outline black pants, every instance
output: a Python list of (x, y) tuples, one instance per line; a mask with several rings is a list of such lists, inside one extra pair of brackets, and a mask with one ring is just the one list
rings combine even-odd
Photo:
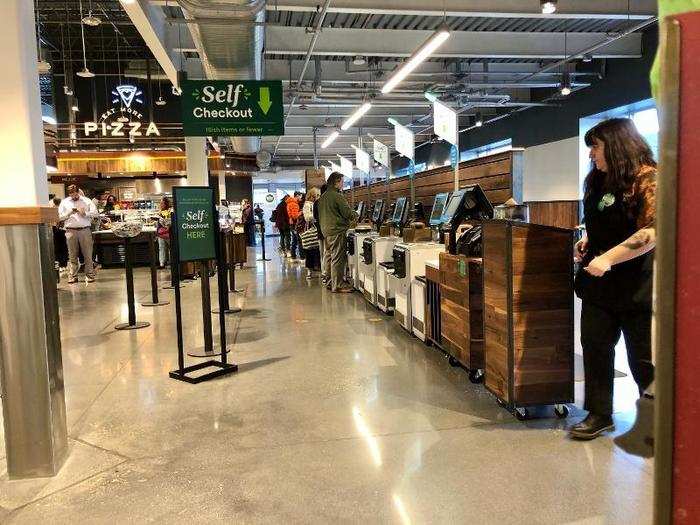
[(596, 414), (606, 416), (612, 415), (613, 407), (613, 396), (615, 347), (622, 333), (624, 337), (627, 350), (629, 367), (641, 393), (652, 383), (654, 370), (651, 360), (651, 309), (626, 309), (604, 308), (584, 300), (581, 317), (581, 335), (585, 372), (585, 409)]

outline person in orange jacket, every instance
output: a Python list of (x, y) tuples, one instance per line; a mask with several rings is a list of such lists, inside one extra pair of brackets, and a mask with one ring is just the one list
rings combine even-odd
[(295, 227), (298, 220), (301, 215), (301, 211), (299, 203), (301, 199), (301, 192), (295, 192), (292, 198), (287, 199), (287, 215), (288, 215), (291, 232), (291, 255), (292, 259), (297, 259), (300, 254), (299, 246), (300, 246), (298, 234), (297, 233)]

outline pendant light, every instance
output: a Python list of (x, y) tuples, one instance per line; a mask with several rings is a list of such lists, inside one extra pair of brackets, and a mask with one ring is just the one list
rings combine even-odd
[(572, 91), (571, 86), (571, 79), (569, 73), (563, 73), (561, 82), (560, 87), (560, 92), (562, 96), (566, 96), (570, 95)]
[[(96, 75), (90, 71), (87, 66), (86, 61), (85, 39), (84, 32), (84, 24), (81, 23), (81, 36), (82, 44), (83, 60), (84, 66), (81, 71), (77, 72), (77, 75), (83, 78), (92, 78)], [(83, 17), (83, 13), (82, 0), (80, 0), (79, 5), (81, 20)]]
[(83, 24), (93, 27), (95, 27), (101, 24), (101, 19), (93, 15), (92, 8), (92, 0), (90, 0), (90, 4), (89, 11), (88, 15), (82, 18), (81, 20)]
[(166, 104), (165, 98), (164, 100), (162, 96), (161, 86), (161, 82), (159, 79), (158, 84), (159, 92), (159, 96), (155, 103), (155, 105), (160, 106), (165, 106)]
[(541, 12), (544, 14), (554, 14), (557, 9), (557, 0), (540, 0), (541, 8)]

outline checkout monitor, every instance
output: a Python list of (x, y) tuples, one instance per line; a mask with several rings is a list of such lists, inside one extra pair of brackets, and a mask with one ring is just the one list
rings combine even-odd
[(382, 222), (384, 213), (384, 203), (383, 199), (377, 199), (375, 202), (372, 217), (372, 222), (375, 224), (379, 224)]
[(449, 193), (440, 193), (435, 196), (434, 203), (432, 208), (431, 215), (429, 221), (429, 226), (439, 226), (442, 222), (442, 218), (445, 207), (448, 201)]
[(392, 217), (392, 221), (396, 226), (400, 226), (404, 224), (407, 218), (407, 214), (408, 210), (407, 205), (407, 197), (401, 197), (396, 199), (394, 213)]
[(494, 211), (492, 205), (479, 185), (469, 185), (464, 188), (454, 192), (446, 206), (442, 218), (443, 225), (448, 228), (452, 226), (451, 222), (457, 217), (458, 222), (465, 219), (472, 219), (477, 220), (493, 218)]
[(357, 214), (358, 218), (358, 222), (359, 222), (363, 221), (365, 212), (365, 205), (364, 201), (359, 201), (357, 204), (355, 211)]

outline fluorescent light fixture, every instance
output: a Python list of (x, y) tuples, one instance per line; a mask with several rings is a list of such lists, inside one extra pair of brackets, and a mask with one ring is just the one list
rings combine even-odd
[(439, 101), (438, 97), (434, 94), (430, 92), (425, 92), (424, 94), (425, 98), (431, 102), (436, 103), (434, 102), (439, 102)]
[(541, 10), (543, 14), (552, 14), (556, 12), (557, 6), (557, 0), (540, 0), (541, 6)]
[(341, 130), (345, 131), (355, 124), (361, 117), (369, 111), (372, 106), (372, 104), (368, 102), (364, 102), (350, 117), (349, 116), (341, 126)]
[(562, 79), (560, 87), (560, 92), (562, 96), (566, 96), (570, 95), (572, 91), (571, 86), (571, 81), (569, 73), (565, 73), (562, 75)]
[(326, 139), (322, 144), (320, 148), (325, 149), (326, 148), (336, 140), (339, 135), (339, 131), (333, 131)]
[(482, 127), (483, 125), (483, 118), (481, 113), (477, 111), (476, 115), (475, 126), (478, 127)]
[(385, 94), (389, 93), (425, 60), (432, 54), (450, 37), (450, 33), (449, 28), (445, 25), (441, 25), (411, 56), (392, 76), (383, 86), (381, 92)]
[(398, 121), (391, 117), (387, 118), (387, 120), (390, 124), (391, 124), (395, 126), (399, 126), (401, 125)]

